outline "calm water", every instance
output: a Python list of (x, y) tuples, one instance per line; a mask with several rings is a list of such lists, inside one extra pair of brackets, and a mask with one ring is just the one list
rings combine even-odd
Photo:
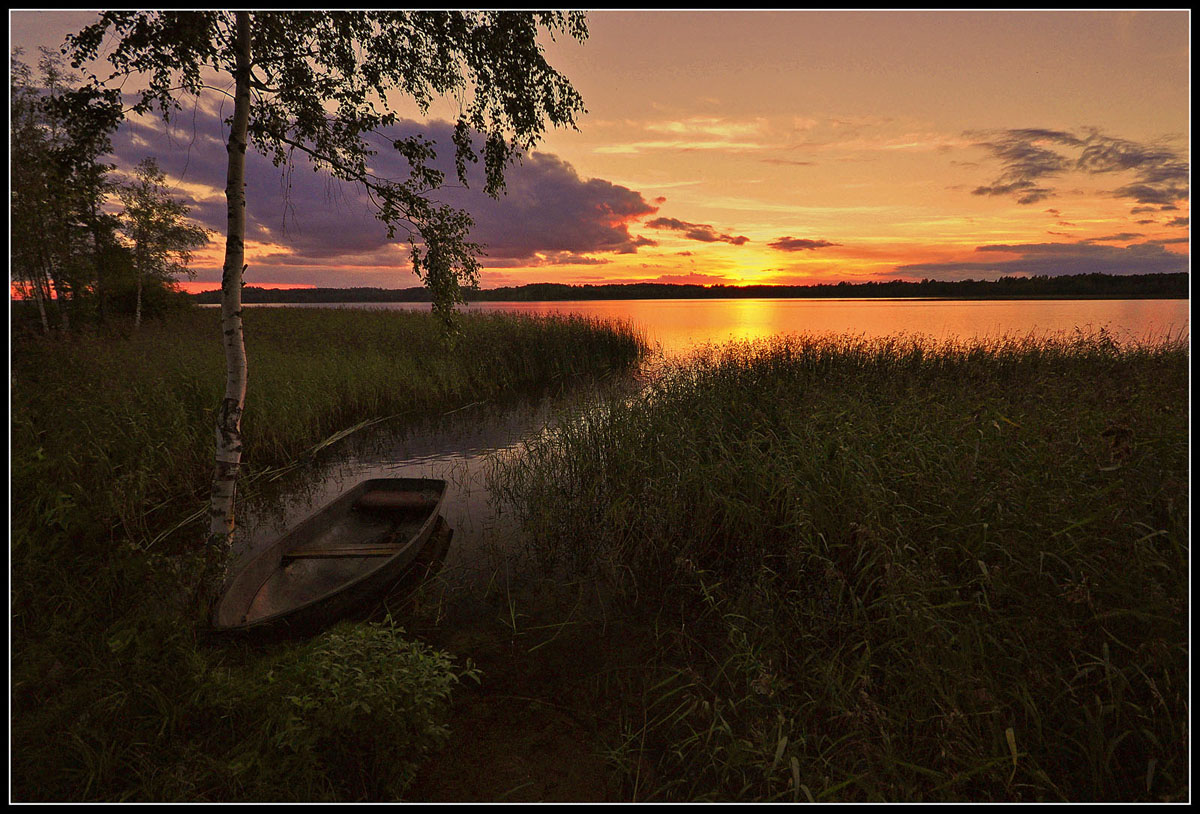
[[(597, 389), (589, 385), (554, 394), (499, 403), (479, 403), (442, 415), (416, 420), (393, 419), (364, 429), (328, 447), (316, 460), (265, 485), (255, 485), (240, 505), (234, 555), (243, 557), (269, 546), (285, 532), (363, 480), (375, 478), (409, 477), (438, 478), (448, 482), (442, 514), (455, 533), (442, 573), (455, 588), (490, 581), (512, 554), (515, 531), (510, 518), (498, 512), (488, 495), (486, 477), (491, 456), (518, 448), (526, 438), (541, 431), (553, 418), (578, 415), (598, 399)], [(609, 382), (604, 389), (611, 392), (638, 386), (633, 382)]]
[[(924, 334), (939, 338), (963, 339), (1011, 334), (1045, 334), (1104, 328), (1120, 340), (1145, 340), (1187, 334), (1189, 327), (1189, 300), (970, 300), (854, 299), (704, 299), (700, 300), (616, 300), (533, 302), (475, 302), (463, 309), (469, 312), (511, 311), (534, 314), (565, 313), (631, 321), (668, 354), (683, 352), (693, 345), (762, 338), (783, 333), (847, 333), (880, 336), (899, 333)], [(428, 310), (428, 303), (365, 303), (340, 305), (333, 307)]]

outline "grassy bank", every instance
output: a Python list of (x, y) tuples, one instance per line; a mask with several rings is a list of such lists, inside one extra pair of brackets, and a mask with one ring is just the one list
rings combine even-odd
[(627, 797), (651, 800), (1179, 800), (1188, 795), (1188, 361), (1185, 343), (1119, 347), (1102, 334), (1047, 340), (1006, 340), (985, 344), (938, 344), (922, 340), (800, 339), (714, 350), (672, 367), (646, 393), (558, 427), (497, 468), (493, 488), (518, 513), (543, 557), (574, 575), (607, 576), (658, 641), (646, 670), (596, 678), (594, 703), (619, 708), (623, 735), (609, 746), (612, 765), (625, 775)]
[[(16, 339), (12, 351), (12, 793), (16, 800), (390, 799), (400, 794), (422, 756), (446, 738), (439, 713), (456, 681), (473, 672), (444, 654), (411, 642), (391, 623), (340, 627), (307, 644), (254, 647), (203, 640), (179, 598), (191, 581), (212, 459), (212, 415), (224, 385), (217, 313), (197, 310), (151, 324), (129, 338)], [(629, 366), (642, 348), (633, 331), (575, 318), (538, 319), (503, 315), (467, 316), (452, 343), (428, 314), (365, 311), (250, 309), (245, 315), (250, 371), (243, 489), (344, 429), (383, 416), (436, 412)]]

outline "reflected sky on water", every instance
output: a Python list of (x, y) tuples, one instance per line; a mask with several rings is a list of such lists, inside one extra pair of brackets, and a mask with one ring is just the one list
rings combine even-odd
[[(1189, 301), (1177, 299), (1097, 300), (971, 300), (907, 299), (760, 299), (599, 300), (530, 302), (474, 302), (463, 308), (467, 313), (504, 311), (535, 314), (562, 313), (631, 321), (667, 354), (680, 353), (695, 345), (764, 338), (784, 333), (852, 333), (875, 337), (901, 333), (922, 334), (944, 339), (965, 339), (1013, 334), (1045, 334), (1105, 328), (1118, 340), (1147, 340), (1184, 334), (1189, 330)], [(323, 304), (307, 306), (261, 305), (248, 307), (333, 307), (429, 310), (425, 303), (359, 303), (342, 305)]]

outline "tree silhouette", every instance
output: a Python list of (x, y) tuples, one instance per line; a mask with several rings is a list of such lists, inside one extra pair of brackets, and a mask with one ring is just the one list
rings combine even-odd
[[(433, 99), (448, 96), (460, 104), (453, 137), (456, 175), (465, 186), (467, 164), (483, 161), (486, 192), (499, 195), (508, 164), (538, 141), (547, 124), (572, 127), (583, 102), (568, 80), (547, 63), (538, 37), (563, 33), (583, 42), (587, 33), (583, 13), (487, 11), (197, 12), (107, 11), (95, 23), (67, 40), (76, 68), (95, 58), (112, 35), (116, 43), (106, 55), (115, 72), (104, 80), (92, 77), (98, 87), (139, 74), (146, 83), (131, 110), (140, 113), (155, 110), (168, 120), (181, 109), (179, 96), (233, 90), (234, 110), (229, 120), (227, 185), (228, 221), (222, 283), (222, 332), (227, 364), (226, 393), (218, 413), (216, 466), (210, 510), (210, 562), (223, 566), (234, 526), (234, 497), (242, 451), (241, 428), (247, 369), (242, 330), (241, 299), (245, 228), (244, 161), (249, 145), (282, 166), (297, 151), (336, 178), (364, 184), (391, 239), (400, 230), (409, 243), (413, 270), (432, 293), (435, 312), (447, 317), (462, 299), (461, 286), (477, 283), (479, 246), (469, 241), (470, 216), (432, 198), (446, 178), (430, 164), (437, 154), (434, 142), (389, 131), (399, 120), (388, 95), (403, 94), (427, 114)], [(408, 160), (408, 177), (386, 178), (375, 175), (367, 159), (385, 144)]]
[(10, 228), (13, 238), (10, 256), (15, 284), (36, 302), (44, 332), (50, 333), (48, 310), (52, 301), (63, 330), (70, 330), (70, 311), (94, 284), (97, 293), (102, 295), (101, 254), (112, 229), (112, 221), (101, 212), (101, 204), (113, 186), (107, 175), (110, 167), (98, 159), (110, 149), (109, 137), (117, 122), (113, 107), (117, 97), (112, 92), (77, 86), (79, 77), (67, 70), (60, 55), (43, 48), (36, 71), (22, 61), (20, 48), (10, 54)]
[(142, 311), (142, 293), (145, 282), (171, 283), (180, 274), (195, 275), (188, 268), (192, 250), (208, 244), (208, 231), (186, 220), (188, 207), (173, 199), (165, 185), (165, 175), (152, 157), (137, 164), (134, 180), (118, 188), (118, 195), (125, 207), (122, 228), (130, 244), (135, 276), (136, 296), (134, 328), (140, 327)]

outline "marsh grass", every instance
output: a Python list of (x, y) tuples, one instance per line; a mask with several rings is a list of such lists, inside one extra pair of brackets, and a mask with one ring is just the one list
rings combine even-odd
[[(473, 672), (441, 653), (410, 643), (391, 625), (362, 625), (324, 635), (311, 644), (260, 648), (205, 639), (184, 601), (198, 575), (203, 509), (212, 467), (213, 415), (224, 381), (217, 312), (199, 310), (147, 325), (131, 336), (81, 336), (59, 342), (18, 336), (12, 348), (12, 795), (19, 800), (222, 800), (395, 799), (421, 756), (445, 738), (441, 716), (450, 686)], [(504, 315), (464, 316), (451, 340), (429, 314), (335, 309), (249, 309), (245, 315), (250, 374), (246, 415), (243, 497), (273, 475), (358, 425), (388, 416), (429, 414), (628, 367), (643, 354), (643, 342), (630, 328), (568, 317), (543, 319)]]
[(1188, 365), (1186, 340), (1120, 345), (1102, 333), (942, 343), (910, 336), (884, 339), (802, 337), (708, 349), (672, 365), (638, 398), (612, 401), (588, 416), (559, 424), (498, 465), (491, 487), (521, 519), (541, 557), (568, 572), (608, 578), (657, 633), (659, 657), (637, 676), (593, 687), (598, 698), (620, 699), (622, 733), (608, 752), (632, 800), (897, 800), (1176, 800), (1188, 797)]

